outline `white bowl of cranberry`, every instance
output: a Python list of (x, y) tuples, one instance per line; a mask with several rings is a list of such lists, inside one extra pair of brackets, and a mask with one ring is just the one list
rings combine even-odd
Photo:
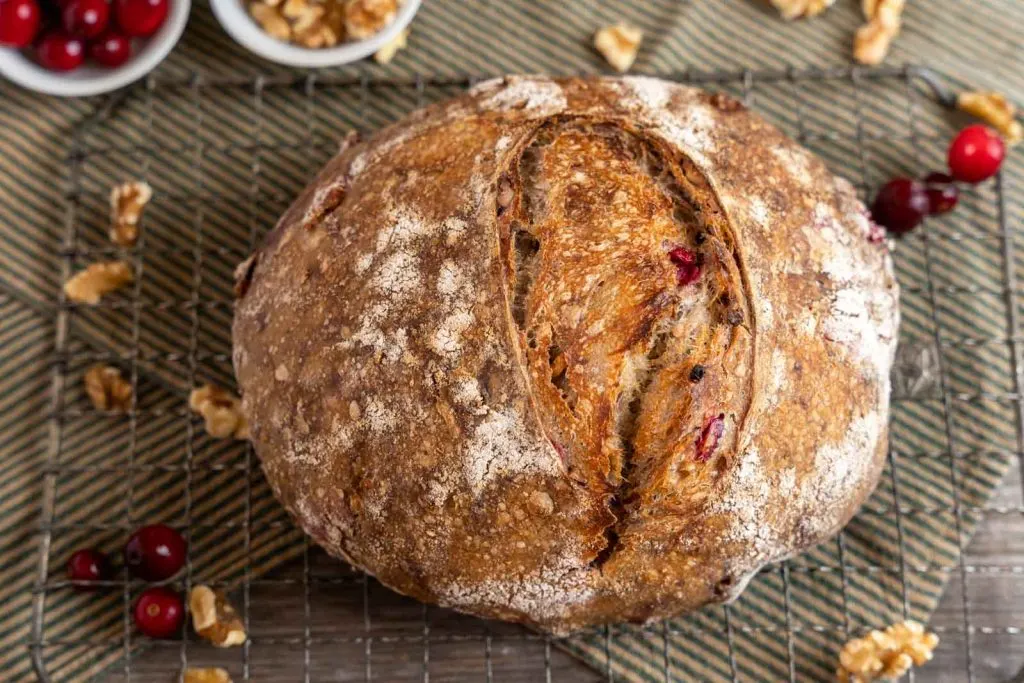
[(112, 91), (139, 79), (160, 63), (177, 42), (187, 22), (191, 0), (0, 0), (0, 75), (28, 89), (57, 96), (87, 96)]

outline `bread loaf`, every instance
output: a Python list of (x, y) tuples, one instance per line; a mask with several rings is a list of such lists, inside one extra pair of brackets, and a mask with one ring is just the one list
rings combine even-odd
[(652, 79), (562, 80), (511, 78), (483, 83), (456, 100), (426, 108), (361, 143), (351, 139), (290, 208), (256, 254), (239, 269), (233, 358), (254, 445), (275, 494), (317, 543), (403, 594), (469, 612), (562, 633), (596, 623), (658, 618), (734, 598), (759, 568), (828, 539), (849, 519), (877, 482), (886, 449), (889, 378), (898, 322), (897, 289), (887, 248), (849, 183), (832, 175), (822, 162), (732, 99)]

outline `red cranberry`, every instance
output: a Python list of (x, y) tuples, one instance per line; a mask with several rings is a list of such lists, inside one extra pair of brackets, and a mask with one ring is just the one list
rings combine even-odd
[(926, 176), (924, 181), (929, 202), (929, 213), (935, 215), (946, 213), (951, 210), (957, 205), (959, 198), (959, 191), (952, 176), (941, 173), (935, 172)]
[(929, 200), (924, 184), (907, 178), (897, 178), (889, 182), (879, 190), (872, 208), (873, 219), (889, 231), (898, 234), (908, 232), (917, 226), (929, 212)]
[(152, 638), (170, 638), (177, 634), (182, 624), (184, 616), (184, 607), (182, 599), (175, 591), (163, 586), (156, 586), (147, 589), (141, 593), (134, 607), (134, 618), (136, 626), (143, 634)]
[(565, 446), (559, 442), (553, 439), (548, 438), (550, 442), (556, 451), (563, 465), (567, 465), (567, 455)]
[(23, 47), (31, 43), (38, 31), (40, 20), (40, 10), (36, 0), (0, 0), (0, 46)]
[(948, 163), (952, 176), (958, 180), (970, 183), (978, 183), (995, 175), (998, 171), (1005, 156), (1005, 145), (997, 133), (984, 125), (976, 124), (964, 128), (951, 143), (948, 152)]
[(66, 32), (74, 36), (86, 38), (93, 38), (99, 35), (106, 28), (109, 18), (109, 6), (105, 0), (70, 0), (63, 5), (62, 12), (62, 24)]
[(187, 550), (185, 540), (177, 530), (162, 524), (141, 527), (129, 539), (124, 550), (125, 565), (138, 577), (148, 581), (158, 581), (166, 579), (178, 572), (185, 562)]
[(870, 243), (876, 244), (884, 242), (886, 235), (885, 229), (875, 221), (871, 213), (865, 206), (858, 210), (867, 219), (867, 236)]
[(701, 270), (697, 262), (697, 257), (695, 253), (683, 247), (676, 247), (668, 252), (670, 261), (676, 266), (677, 272), (677, 285), (682, 286), (695, 282), (699, 278)]
[(96, 588), (95, 582), (109, 580), (112, 575), (110, 566), (105, 555), (94, 549), (81, 549), (74, 552), (69, 559), (67, 567), (68, 577), (76, 588), (87, 590)]
[(115, 13), (117, 23), (126, 35), (134, 37), (142, 37), (151, 35), (157, 31), (164, 22), (168, 13), (168, 0), (115, 0)]
[(40, 42), (37, 49), (37, 57), (40, 64), (45, 68), (52, 71), (63, 72), (71, 71), (81, 66), (84, 60), (84, 44), (81, 39), (73, 37), (61, 32), (52, 32), (45, 35)]
[(696, 442), (696, 452), (695, 459), (699, 462), (705, 462), (709, 459), (716, 449), (719, 441), (724, 432), (724, 414), (718, 414), (707, 419), (703, 428)]
[(108, 30), (89, 45), (89, 53), (93, 60), (102, 66), (110, 68), (116, 68), (126, 63), (131, 58), (131, 43), (127, 36)]

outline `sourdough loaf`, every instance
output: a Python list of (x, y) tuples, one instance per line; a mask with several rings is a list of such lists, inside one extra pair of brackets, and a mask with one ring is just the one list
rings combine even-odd
[(485, 82), (458, 99), (423, 109), (361, 143), (350, 138), (239, 271), (233, 357), (253, 442), (276, 496), (317, 543), (404, 594), (478, 615), (513, 620), (558, 633), (601, 622), (658, 618), (733, 598), (760, 567), (823, 541), (846, 523), (877, 482), (886, 449), (889, 375), (898, 324), (897, 290), (887, 249), (849, 182), (833, 176), (822, 162), (732, 99), (652, 79), (555, 80), (523, 77)]

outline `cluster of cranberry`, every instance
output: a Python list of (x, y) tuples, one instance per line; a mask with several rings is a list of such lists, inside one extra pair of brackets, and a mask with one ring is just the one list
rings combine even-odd
[[(128, 539), (123, 552), (125, 566), (138, 578), (153, 582), (166, 580), (178, 573), (184, 564), (187, 552), (186, 541), (177, 530), (161, 523), (141, 527)], [(144, 590), (136, 601), (133, 612), (135, 624), (142, 633), (152, 638), (169, 638), (178, 633), (184, 618), (184, 606), (182, 598), (177, 592), (166, 586), (153, 586)], [(82, 591), (98, 589), (98, 582), (111, 581), (115, 575), (106, 555), (92, 548), (76, 550), (69, 559), (67, 569), (71, 584)]]
[(43, 0), (4, 0), (0, 0), (0, 46), (34, 49), (36, 59), (41, 66), (52, 71), (63, 72), (72, 71), (83, 64), (87, 53), (98, 65), (114, 69), (126, 63), (132, 54), (132, 39), (150, 36), (158, 30), (168, 16), (168, 0)]
[(955, 182), (976, 184), (995, 176), (1004, 160), (1006, 151), (1003, 141), (997, 133), (984, 125), (977, 124), (966, 127), (954, 138), (948, 150), (947, 161), (950, 173), (935, 172), (928, 175), (922, 180), (906, 178), (896, 178), (885, 184), (879, 191), (872, 207), (873, 220), (891, 233), (904, 234), (919, 225), (926, 216), (946, 213), (955, 207), (959, 199), (959, 191)]

